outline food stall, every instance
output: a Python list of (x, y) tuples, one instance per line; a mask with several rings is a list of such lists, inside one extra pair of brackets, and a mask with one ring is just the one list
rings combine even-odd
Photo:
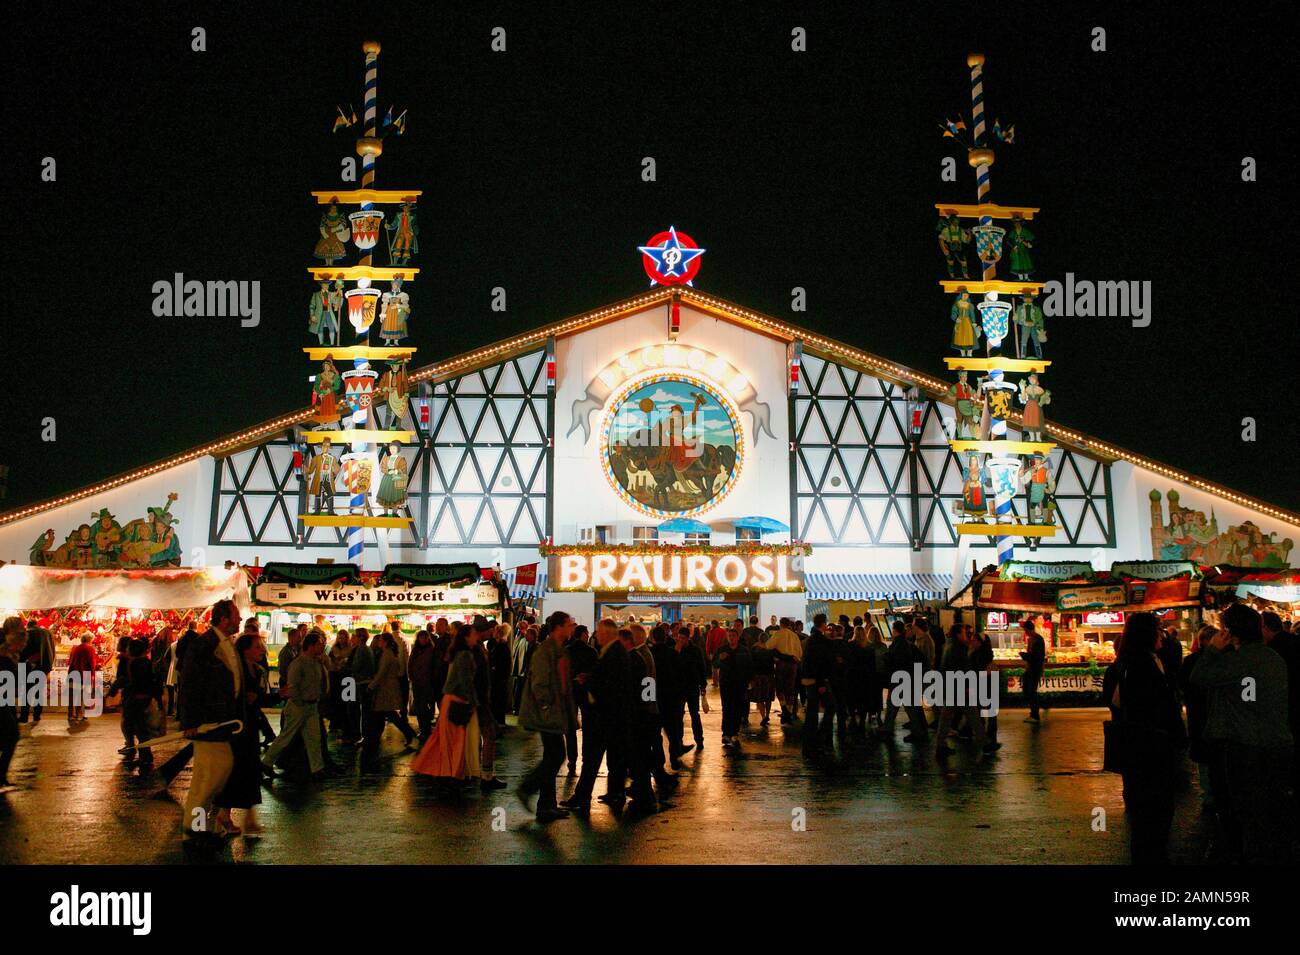
[(494, 620), (502, 619), (502, 590), (494, 580), (487, 579), (478, 564), (390, 564), (381, 571), (362, 571), (356, 564), (299, 564), (274, 562), (258, 567), (244, 567), (251, 585), (252, 606), (266, 639), (269, 663), (274, 669), (280, 648), (287, 643), (287, 632), (302, 622), (319, 627), (330, 637), (338, 629), (365, 627), (373, 631), (398, 620), (408, 640), (427, 623), (441, 617), (468, 622), (478, 614)]
[(1270, 610), (1278, 614), (1283, 620), (1300, 621), (1300, 570), (1219, 565), (1203, 568), (1206, 594), (1205, 605), (1210, 614), (1217, 613), (1217, 609), (1235, 601), (1244, 601), (1260, 611)]
[(62, 692), (66, 682), (68, 656), (84, 635), (89, 633), (105, 687), (115, 671), (117, 643), (124, 636), (152, 639), (165, 627), (174, 627), (177, 637), (189, 625), (203, 626), (212, 605), (223, 599), (234, 599), (240, 606), (247, 607), (247, 586), (240, 568), (73, 569), (10, 564), (0, 567), (0, 618), (17, 615), (50, 631), (55, 647), (55, 664), (50, 674), (49, 690), (51, 705), (64, 705)]
[(1204, 594), (1202, 574), (1193, 562), (1115, 562), (1108, 572), (1099, 572), (1083, 562), (1009, 562), (999, 568), (987, 567), (948, 603), (951, 609), (974, 612), (977, 629), (989, 636), (994, 648), (994, 666), (1002, 674), (1002, 691), (1019, 694), (1024, 668), (1020, 653), (1026, 648), (1021, 622), (1032, 618), (1046, 645), (1046, 660), (1038, 694), (1049, 701), (1067, 705), (1097, 705), (1105, 669), (1115, 658), (1115, 638), (1121, 633), (1128, 614), (1147, 610), (1160, 616), (1162, 626), (1174, 628), (1185, 643), (1189, 643), (1199, 625)]

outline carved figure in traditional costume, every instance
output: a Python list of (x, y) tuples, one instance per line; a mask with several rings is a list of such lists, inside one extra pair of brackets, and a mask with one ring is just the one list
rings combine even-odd
[(1051, 402), (1050, 391), (1042, 387), (1039, 383), (1037, 374), (1031, 373), (1027, 380), (1020, 383), (1020, 401), (1024, 406), (1022, 417), (1022, 425), (1028, 441), (1043, 441), (1044, 418), (1042, 408)]
[(978, 389), (968, 383), (968, 373), (964, 370), (958, 372), (958, 381), (949, 387), (946, 393), (948, 397), (953, 399), (956, 412), (955, 435), (957, 440), (974, 440), (979, 432), (982, 397)]
[(316, 377), (312, 397), (312, 403), (315, 408), (315, 416), (319, 422), (326, 423), (337, 421), (340, 415), (339, 399), (343, 392), (342, 380), (332, 359), (327, 357), (322, 362), (321, 370)]
[(1029, 357), (1029, 349), (1032, 344), (1034, 357), (1043, 358), (1042, 343), (1047, 340), (1043, 310), (1036, 302), (1034, 293), (1028, 292), (1014, 308), (1014, 320), (1020, 331), (1020, 353), (1022, 357)]
[(407, 201), (402, 203), (393, 219), (384, 226), (388, 236), (390, 257), (390, 266), (407, 265), (414, 254), (418, 254), (418, 231), (414, 202)]
[(1049, 495), (1055, 492), (1055, 483), (1050, 464), (1044, 455), (1032, 455), (1022, 468), (1021, 479), (1026, 488), (1029, 498), (1029, 517), (1032, 522), (1040, 523), (1046, 520), (1051, 522), (1054, 509), (1045, 508)]
[(390, 363), (389, 368), (379, 379), (374, 391), (373, 398), (374, 403), (385, 403), (388, 409), (390, 425), (395, 427), (400, 421), (405, 408), (408, 393), (407, 362), (403, 360)]
[(978, 455), (972, 454), (968, 460), (967, 474), (962, 486), (963, 504), (963, 513), (969, 516), (987, 517), (988, 511), (987, 497), (984, 486), (983, 478)]
[(1011, 228), (1006, 240), (1009, 246), (1009, 259), (1011, 272), (1021, 280), (1028, 281), (1033, 271), (1033, 265), (1029, 250), (1033, 247), (1034, 236), (1021, 219), (1017, 218), (1012, 221)]
[(409, 294), (401, 290), (402, 279), (398, 277), (392, 280), (392, 290), (383, 294), (380, 305), (381, 323), (378, 336), (389, 346), (395, 346), (408, 335), (408, 320), (410, 312)]
[(315, 513), (323, 513), (334, 514), (334, 499), (335, 483), (341, 467), (338, 456), (334, 453), (331, 441), (327, 438), (320, 442), (319, 451), (312, 459), (307, 468), (306, 475), (308, 482), (308, 495), (315, 503)]
[(950, 279), (956, 278), (959, 267), (962, 278), (969, 278), (969, 274), (966, 250), (971, 238), (970, 231), (962, 228), (959, 217), (954, 214), (941, 219), (936, 229), (940, 248), (945, 258), (948, 275)]
[(389, 442), (388, 451), (381, 463), (382, 476), (376, 496), (377, 502), (384, 508), (385, 516), (394, 516), (406, 505), (408, 482), (408, 465), (400, 453), (400, 446), (398, 442)]
[(331, 282), (322, 280), (317, 291), (313, 294), (309, 308), (309, 333), (316, 335), (320, 346), (338, 345), (339, 327), (339, 317), (343, 303), (343, 293), (342, 282), (338, 280)]
[(970, 357), (979, 337), (979, 326), (975, 319), (975, 307), (971, 300), (968, 292), (962, 291), (958, 295), (951, 309), (950, 316), (953, 323), (953, 332), (950, 346), (966, 357)]
[(321, 218), (319, 228), (320, 238), (314, 249), (314, 257), (323, 261), (325, 265), (333, 265), (336, 260), (344, 256), (347, 242), (352, 238), (348, 218), (339, 211), (337, 204), (331, 203)]

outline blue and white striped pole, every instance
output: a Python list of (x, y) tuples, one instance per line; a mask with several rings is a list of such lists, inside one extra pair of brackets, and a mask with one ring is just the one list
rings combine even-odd
[[(377, 102), (377, 60), (380, 50), (380, 43), (368, 41), (362, 44), (365, 56), (364, 116), (366, 138), (374, 142), (376, 138)], [(347, 532), (348, 561), (361, 565), (364, 549), (364, 527), (348, 527)], [(362, 187), (366, 189), (374, 188), (376, 150), (371, 147), (360, 150), (363, 163)], [(351, 417), (351, 427), (355, 429), (367, 429), (369, 421), (369, 408), (357, 407)], [(351, 513), (368, 511), (368, 491), (352, 495), (350, 502)], [(370, 450), (368, 442), (356, 441), (350, 446), (353, 453), (365, 453)], [(369, 340), (369, 325), (358, 332), (357, 345), (366, 346)], [(369, 360), (364, 357), (353, 359), (356, 370), (369, 370)], [(358, 263), (363, 266), (372, 265), (372, 254), (368, 250)], [(371, 210), (374, 203), (364, 202), (361, 207), (363, 211)]]
[[(985, 58), (980, 54), (969, 54), (968, 59), (971, 75), (973, 142), (976, 149), (983, 150), (985, 137), (984, 97), (982, 81), (982, 68)], [(1013, 495), (1007, 492), (1005, 482), (995, 482), (995, 513), (998, 524), (1009, 522), (1011, 518)], [(982, 205), (989, 202), (991, 151), (975, 167), (977, 186), (977, 202)], [(998, 566), (1014, 557), (1014, 537), (1000, 535), (995, 537)], [(1007, 439), (1007, 421), (1000, 417), (991, 417), (990, 438), (996, 441)], [(1005, 387), (1003, 370), (994, 366), (989, 372), (990, 396)], [(990, 260), (983, 263), (983, 281), (996, 281), (996, 260)], [(979, 221), (981, 227), (992, 226), (992, 216), (981, 214)], [(997, 359), (1000, 344), (992, 349), (989, 357)]]

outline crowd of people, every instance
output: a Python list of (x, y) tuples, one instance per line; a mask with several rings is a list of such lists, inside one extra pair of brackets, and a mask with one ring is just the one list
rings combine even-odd
[(1117, 660), (1107, 670), (1102, 693), (1112, 713), (1106, 740), (1106, 767), (1122, 773), (1124, 802), (1128, 816), (1132, 861), (1136, 864), (1166, 863), (1176, 800), (1188, 758), (1197, 767), (1203, 808), (1213, 819), (1220, 859), (1249, 864), (1272, 864), (1290, 861), (1297, 807), (1299, 754), (1300, 636), (1288, 630), (1278, 614), (1235, 603), (1222, 610), (1219, 627), (1203, 626), (1185, 657), (1181, 643), (1149, 613), (1130, 614), (1117, 646)]
[[(184, 837), (192, 843), (263, 831), (255, 815), (264, 788), (284, 773), (318, 780), (345, 772), (337, 753), (353, 751), (361, 774), (381, 771), (380, 744), (387, 726), (400, 732), (416, 773), (432, 778), (437, 796), (458, 801), (472, 785), (487, 794), (508, 786), (494, 771), (500, 741), (513, 723), (541, 738), (541, 759), (518, 783), (515, 795), (543, 822), (589, 813), (594, 799), (630, 816), (669, 809), (684, 756), (707, 746), (701, 716), (709, 712), (711, 688), (721, 707), (721, 748), (729, 754), (741, 750), (743, 725), (778, 723), (796, 733), (806, 758), (834, 763), (855, 749), (893, 740), (899, 710), (908, 722), (903, 742), (932, 749), (940, 761), (968, 742), (978, 756), (991, 757), (999, 750), (997, 707), (983, 711), (972, 699), (944, 700), (928, 714), (918, 701), (890, 692), (901, 675), (990, 673), (995, 656), (988, 636), (959, 621), (944, 632), (923, 614), (893, 620), (888, 642), (869, 620), (815, 616), (807, 632), (799, 619), (646, 625), (603, 618), (591, 632), (564, 612), (507, 623), (437, 619), (406, 641), (396, 620), (381, 629), (339, 629), (332, 634), (303, 622), (289, 632), (277, 658), (278, 688), (272, 691), (267, 648), (254, 618), (243, 623), (232, 601), (214, 605), (209, 627), (123, 640), (109, 694), (119, 696), (123, 759), (146, 775), (154, 771), (152, 748), (139, 743), (165, 734), (169, 719), (177, 720), (186, 745), (158, 769), (168, 783), (191, 761), (194, 771), (184, 802)], [(1203, 627), (1185, 657), (1181, 642), (1151, 614), (1130, 614), (1101, 690), (1112, 717), (1106, 731), (1106, 768), (1121, 773), (1134, 863), (1165, 862), (1176, 797), (1190, 759), (1225, 857), (1246, 862), (1278, 862), (1289, 854), (1296, 788), (1300, 638), (1277, 615), (1234, 603), (1220, 614), (1221, 628)], [(0, 670), (50, 669), (54, 654), (47, 632), (10, 617), (0, 640)], [(1037, 690), (1046, 656), (1044, 638), (1025, 620), (1022, 687), (1029, 723), (1041, 720)], [(5, 784), (21, 721), (41, 719), (41, 706), (0, 707), (0, 784)], [(577, 785), (563, 800), (556, 782), (566, 764)], [(276, 701), (284, 704), (277, 733), (264, 711)], [(95, 670), (93, 649), (78, 647), (87, 658), (69, 663)], [(85, 720), (75, 704), (67, 711), (70, 726)], [(604, 793), (594, 793), (604, 767)]]

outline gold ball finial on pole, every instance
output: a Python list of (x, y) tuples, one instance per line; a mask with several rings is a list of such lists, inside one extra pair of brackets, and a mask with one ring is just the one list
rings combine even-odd
[(378, 55), (381, 51), (381, 46), (379, 42), (371, 40), (363, 42), (362, 46), (364, 53)]
[(358, 155), (363, 157), (368, 155), (378, 157), (382, 152), (382, 141), (377, 137), (372, 137), (364, 136), (357, 139), (356, 146), (356, 150)]
[(978, 66), (983, 66), (984, 62), (984, 58), (983, 54), (977, 53), (970, 53), (967, 58), (967, 66), (971, 68)]
[(994, 153), (992, 149), (986, 148), (976, 148), (968, 150), (968, 162), (971, 167), (990, 166), (994, 163)]

